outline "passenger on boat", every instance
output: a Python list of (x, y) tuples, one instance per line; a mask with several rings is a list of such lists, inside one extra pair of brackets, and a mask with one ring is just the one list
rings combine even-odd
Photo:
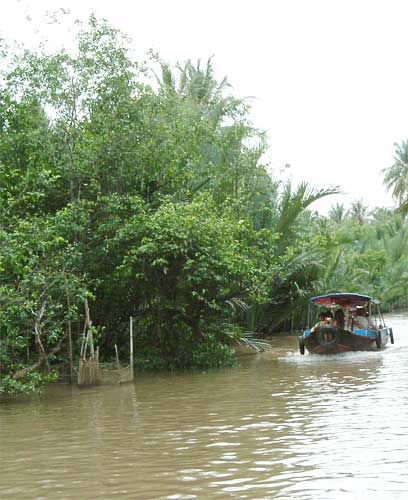
[(337, 309), (334, 316), (334, 325), (338, 328), (342, 330), (344, 330), (345, 324), (345, 315), (343, 310), (341, 309)]
[(368, 326), (364, 327), (373, 330), (379, 329), (378, 328), (373, 322), (369, 316), (368, 313), (365, 308), (357, 309), (357, 313), (359, 321)]
[(365, 330), (369, 329), (374, 330), (378, 329), (376, 325), (375, 326), (371, 320), (372, 319), (367, 318), (367, 314), (366, 309), (362, 308), (360, 309), (356, 309), (352, 311), (352, 321), (353, 329), (365, 329)]
[(325, 312), (321, 312), (319, 315), (319, 320), (311, 329), (312, 332), (318, 329), (319, 327), (333, 324), (333, 316), (330, 310)]

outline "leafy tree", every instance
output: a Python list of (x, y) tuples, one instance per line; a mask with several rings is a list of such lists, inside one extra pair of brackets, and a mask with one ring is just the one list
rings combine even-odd
[[(126, 37), (106, 23), (91, 17), (88, 27), (78, 34), (76, 52), (24, 51), (5, 67), (0, 80), (0, 223), (0, 343), (0, 392), (32, 391), (55, 376), (55, 368), (68, 363), (71, 342), (74, 358), (78, 356), (85, 297), (89, 302), (101, 358), (110, 360), (116, 343), (127, 356), (128, 318), (134, 316), (139, 368), (183, 368), (229, 366), (235, 362), (231, 347), (235, 342), (254, 343), (253, 334), (269, 335), (280, 329), (293, 330), (303, 326), (305, 306), (309, 295), (335, 290), (371, 293), (393, 307), (406, 303), (407, 226), (404, 217), (382, 208), (370, 215), (361, 202), (355, 202), (348, 213), (342, 205), (335, 205), (327, 218), (310, 211), (314, 201), (338, 192), (338, 188), (313, 188), (305, 182), (296, 187), (273, 177), (262, 159), (267, 148), (265, 134), (255, 128), (249, 118), (247, 101), (235, 97), (226, 79), (217, 81), (211, 59), (205, 64), (188, 62), (171, 67), (157, 58), (141, 63), (131, 58)], [(161, 74), (155, 81), (152, 76), (159, 62)]]

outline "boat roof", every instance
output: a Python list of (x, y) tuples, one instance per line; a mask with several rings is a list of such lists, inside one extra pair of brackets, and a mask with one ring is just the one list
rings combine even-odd
[(313, 297), (309, 299), (310, 303), (327, 307), (333, 306), (350, 307), (361, 306), (368, 302), (378, 303), (378, 301), (369, 296), (355, 293), (332, 293), (329, 294)]

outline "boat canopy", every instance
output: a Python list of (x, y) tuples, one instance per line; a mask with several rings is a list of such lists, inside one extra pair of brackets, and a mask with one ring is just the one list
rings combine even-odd
[(325, 295), (317, 296), (309, 299), (309, 302), (320, 306), (329, 307), (337, 306), (344, 307), (349, 307), (364, 306), (368, 302), (378, 304), (378, 301), (369, 296), (353, 293), (332, 293)]

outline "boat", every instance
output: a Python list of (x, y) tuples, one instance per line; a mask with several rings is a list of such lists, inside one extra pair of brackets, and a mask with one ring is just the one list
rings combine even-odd
[(312, 354), (335, 354), (353, 351), (365, 351), (383, 349), (389, 341), (394, 344), (393, 330), (385, 325), (385, 321), (379, 306), (379, 301), (369, 296), (355, 293), (332, 293), (309, 298), (308, 313), (307, 327), (299, 337), (299, 349), (302, 356), (306, 350)]

